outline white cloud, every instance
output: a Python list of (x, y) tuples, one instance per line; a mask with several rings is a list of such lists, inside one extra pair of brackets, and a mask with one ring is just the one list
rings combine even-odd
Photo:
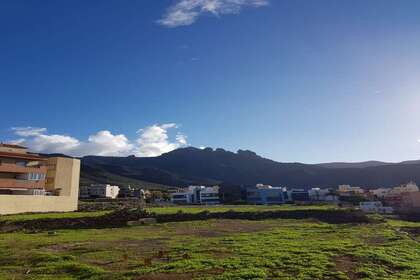
[(24, 145), (34, 152), (45, 153), (61, 153), (73, 156), (98, 155), (103, 156), (125, 156), (133, 154), (147, 157), (154, 156), (158, 156), (162, 154), (187, 145), (187, 136), (179, 132), (175, 135), (175, 140), (171, 143), (168, 133), (168, 129), (177, 129), (178, 127), (174, 122), (160, 125), (154, 125), (138, 130), (138, 139), (134, 141), (130, 141), (124, 134), (115, 135), (106, 129), (89, 136), (85, 142), (71, 136), (55, 134), (48, 134), (47, 129), (43, 128), (25, 127), (17, 127), (12, 129), (16, 135), (22, 137), (11, 142)]
[(169, 27), (174, 27), (190, 25), (196, 21), (201, 14), (212, 14), (217, 16), (225, 14), (236, 14), (240, 12), (242, 8), (246, 6), (253, 7), (259, 7), (268, 5), (269, 0), (178, 0), (177, 3), (169, 7), (165, 15), (157, 22), (162, 25)]
[(176, 135), (176, 139), (178, 143), (182, 145), (186, 145), (188, 144), (187, 141), (187, 136), (181, 133), (179, 133)]
[(96, 133), (96, 134), (89, 136), (87, 143), (83, 143), (80, 147), (80, 154), (85, 155), (87, 154), (105, 156), (123, 156), (127, 155), (131, 153), (134, 147), (130, 142), (126, 136), (122, 134), (118, 135), (113, 135), (109, 130), (104, 130)]
[(45, 128), (39, 128), (33, 127), (27, 126), (29, 127), (13, 127), (12, 129), (16, 135), (24, 137), (34, 136), (39, 135), (46, 132), (48, 130)]
[(183, 146), (187, 146), (187, 137), (180, 133), (177, 134), (175, 142), (170, 142), (168, 135), (168, 129), (177, 128), (177, 124), (171, 123), (169, 124), (157, 125), (157, 124), (147, 127), (138, 131), (139, 137), (137, 141), (138, 148), (135, 155), (148, 157), (155, 156), (171, 151)]

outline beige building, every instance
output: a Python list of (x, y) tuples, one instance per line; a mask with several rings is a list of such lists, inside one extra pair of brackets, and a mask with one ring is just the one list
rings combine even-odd
[(80, 171), (80, 160), (71, 158), (57, 157), (47, 158), (30, 152), (24, 147), (0, 143), (0, 214), (9, 214), (31, 212), (60, 212), (73, 211), (77, 210), (78, 202), (78, 195)]

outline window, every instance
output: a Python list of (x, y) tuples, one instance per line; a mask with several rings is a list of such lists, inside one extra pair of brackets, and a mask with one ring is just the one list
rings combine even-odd
[(28, 173), (28, 180), (44, 180), (45, 178), (45, 174), (41, 173)]

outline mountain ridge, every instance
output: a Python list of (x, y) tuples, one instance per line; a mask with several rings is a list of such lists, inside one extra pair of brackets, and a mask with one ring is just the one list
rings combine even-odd
[(92, 181), (103, 182), (108, 178), (113, 176), (168, 186), (186, 186), (192, 184), (209, 185), (214, 184), (253, 185), (257, 183), (263, 183), (277, 186), (298, 187), (335, 187), (340, 184), (348, 184), (369, 187), (390, 187), (411, 181), (420, 181), (420, 161), (410, 161), (398, 163), (384, 163), (376, 161), (365, 162), (366, 167), (360, 167), (362, 163), (344, 163), (345, 167), (332, 168), (336, 163), (331, 163), (328, 167), (322, 164), (284, 163), (262, 157), (249, 150), (239, 150), (235, 153), (220, 148), (216, 149), (207, 148), (203, 149), (188, 147), (175, 150), (157, 157), (146, 158), (142, 157), (113, 157), (87, 156), (82, 158), (82, 178), (88, 178)]

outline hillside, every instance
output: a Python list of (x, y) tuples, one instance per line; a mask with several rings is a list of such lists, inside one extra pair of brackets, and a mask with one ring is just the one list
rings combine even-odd
[(209, 148), (203, 150), (190, 147), (173, 151), (158, 157), (149, 158), (127, 157), (111, 157), (89, 156), (82, 158), (82, 181), (97, 182), (113, 182), (123, 184), (142, 184), (150, 182), (163, 186), (185, 186), (191, 184), (202, 184), (206, 185), (224, 183), (246, 185), (253, 185), (257, 183), (264, 183), (278, 186), (299, 187), (330, 187), (345, 184), (357, 185), (371, 187), (390, 187), (413, 180), (420, 183), (420, 164), (414, 161), (409, 164), (405, 163), (376, 165), (364, 167), (358, 166), (352, 168), (340, 166), (336, 169), (332, 166), (313, 165), (298, 163), (280, 163), (259, 156), (253, 152), (240, 150), (236, 153), (218, 149), (214, 150)]

